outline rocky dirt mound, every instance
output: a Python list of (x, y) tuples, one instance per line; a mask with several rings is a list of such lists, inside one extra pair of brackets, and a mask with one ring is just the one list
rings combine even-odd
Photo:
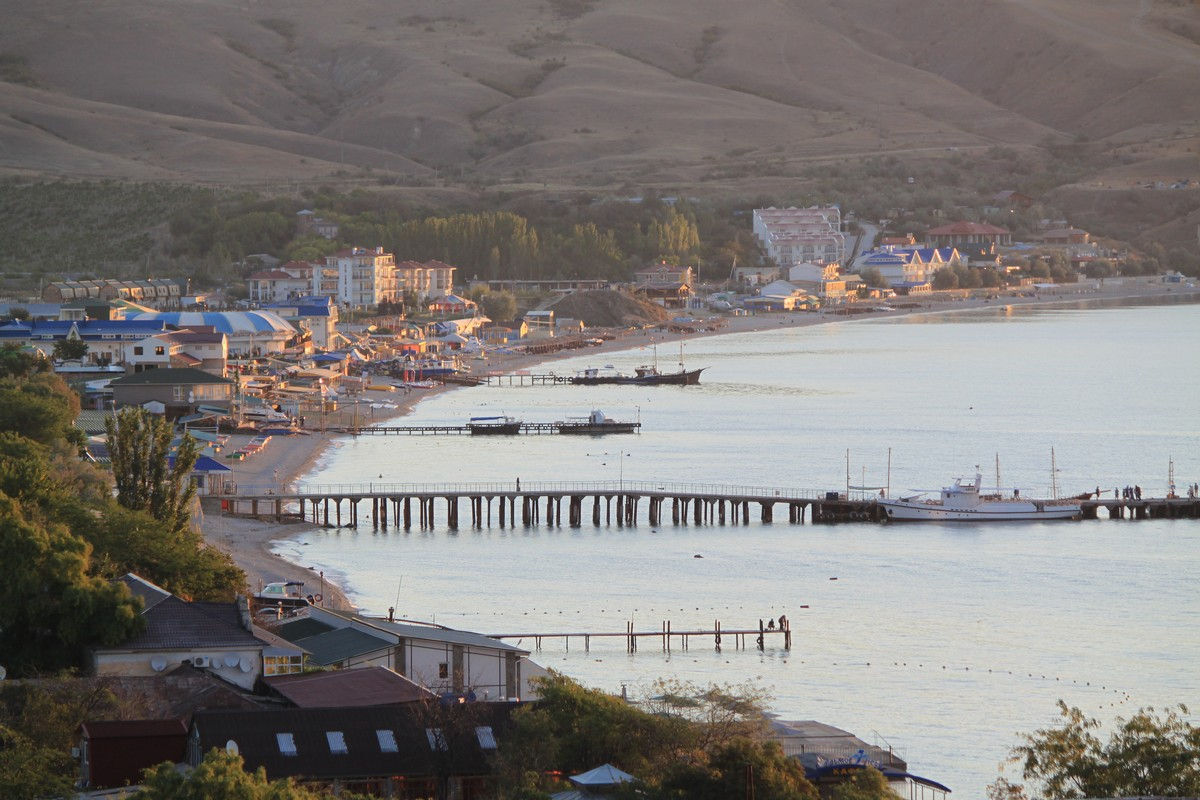
[(622, 292), (611, 290), (591, 290), (576, 292), (565, 296), (550, 307), (558, 318), (568, 318), (581, 319), (587, 327), (622, 327), (661, 323), (670, 318), (668, 312), (662, 307)]

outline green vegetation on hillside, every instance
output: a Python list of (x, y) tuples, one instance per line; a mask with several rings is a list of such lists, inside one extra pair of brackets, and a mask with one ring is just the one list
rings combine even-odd
[[(0, 662), (17, 678), (81, 666), (87, 645), (111, 646), (136, 633), (141, 627), (140, 605), (115, 578), (131, 570), (179, 595), (199, 599), (232, 601), (234, 593), (244, 588), (244, 576), (224, 553), (206, 547), (201, 536), (187, 524), (178, 505), (166, 498), (148, 511), (127, 508), (112, 496), (110, 476), (80, 459), (81, 433), (72, 424), (79, 411), (78, 397), (40, 360), (9, 347), (0, 352), (0, 557), (9, 575), (0, 587)], [(166, 459), (160, 452), (151, 455), (160, 461)], [(156, 465), (145, 464), (152, 474)]]

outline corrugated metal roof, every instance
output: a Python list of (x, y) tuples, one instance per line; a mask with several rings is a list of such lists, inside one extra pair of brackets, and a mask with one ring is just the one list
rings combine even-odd
[(339, 663), (351, 658), (389, 649), (393, 644), (385, 639), (347, 627), (319, 634), (302, 639), (289, 640), (310, 652), (309, 663), (319, 666), (327, 666)]

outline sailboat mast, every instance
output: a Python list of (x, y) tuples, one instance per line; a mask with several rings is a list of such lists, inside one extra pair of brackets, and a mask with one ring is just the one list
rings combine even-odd
[(998, 493), (1002, 493), (1001, 486), (1002, 486), (1001, 479), (1000, 465), (998, 453), (995, 456), (995, 460), (996, 490)]
[(1058, 493), (1057, 472), (1054, 448), (1052, 446), (1051, 451), (1051, 499), (1058, 499)]

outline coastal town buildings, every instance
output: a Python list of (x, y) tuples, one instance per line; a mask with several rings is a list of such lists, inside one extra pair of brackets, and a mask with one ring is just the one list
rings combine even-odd
[(0, 323), (0, 343), (36, 349), (49, 359), (56, 343), (63, 340), (82, 341), (89, 347), (84, 361), (89, 364), (121, 364), (126, 345), (167, 330), (166, 322), (152, 316), (141, 319), (96, 320), (10, 320)]
[(695, 270), (690, 266), (681, 266), (662, 262), (635, 272), (634, 276), (637, 290), (645, 295), (647, 299), (669, 308), (681, 308), (687, 305), (688, 299), (692, 296), (695, 279)]
[(412, 293), (422, 300), (452, 293), (456, 268), (437, 260), (431, 260), (427, 262), (403, 261), (396, 265), (395, 276), (397, 288), (401, 295)]
[(131, 316), (131, 321), (158, 321), (169, 327), (195, 329), (199, 327), (208, 328), (226, 335), (228, 342), (228, 351), (231, 356), (237, 356), (282, 353), (297, 335), (297, 330), (277, 314), (269, 310), (262, 309), (247, 311), (193, 312), (141, 312)]
[(1012, 245), (1011, 231), (991, 224), (965, 221), (959, 221), (929, 229), (926, 234), (926, 241), (935, 248), (983, 244)]
[(59, 303), (84, 300), (125, 300), (160, 309), (179, 308), (182, 296), (186, 294), (187, 284), (186, 280), (152, 278), (132, 281), (112, 279), (65, 281), (50, 283), (42, 291), (42, 299), (48, 303)]
[(313, 347), (321, 349), (333, 349), (344, 343), (346, 338), (337, 333), (337, 325), (339, 317), (338, 307), (330, 297), (296, 296), (291, 299), (270, 304), (267, 309), (277, 314), (300, 331), (302, 337), (307, 336)]
[(337, 303), (352, 308), (365, 308), (375, 306), (382, 302), (395, 302), (399, 297), (395, 272), (396, 264), (394, 255), (379, 247), (373, 249), (354, 247), (326, 257), (324, 265), (314, 267), (310, 285), (311, 294), (332, 297)]
[(296, 233), (300, 236), (315, 235), (330, 240), (337, 239), (340, 229), (339, 223), (317, 216), (315, 212), (309, 209), (304, 209), (296, 213)]
[(137, 575), (127, 574), (118, 580), (144, 601), (142, 615), (145, 625), (141, 633), (114, 646), (93, 648), (90, 655), (91, 672), (98, 676), (151, 676), (165, 673), (185, 664), (211, 671), (225, 681), (249, 691), (263, 675), (284, 674), (300, 671), (303, 649), (269, 634), (252, 623), (245, 597), (234, 603), (189, 603)]
[(228, 337), (210, 326), (198, 326), (188, 329), (158, 333), (125, 346), (122, 360), (127, 372), (138, 373), (151, 369), (173, 367), (195, 367), (218, 376), (224, 376), (228, 357)]
[(289, 300), (307, 294), (311, 289), (314, 264), (303, 261), (290, 261), (280, 266), (252, 273), (247, 279), (248, 299), (256, 303), (266, 304)]
[(191, 412), (198, 404), (230, 409), (234, 400), (234, 380), (192, 367), (167, 367), (147, 370), (111, 380), (107, 387), (111, 389), (113, 402), (119, 407), (159, 403), (170, 417), (174, 417)]
[(275, 627), (273, 632), (307, 651), (306, 663), (312, 667), (343, 668), (370, 666), (385, 667), (438, 694), (470, 692), (480, 700), (530, 699), (537, 696), (533, 680), (549, 673), (528, 659), (529, 651), (476, 633), (423, 624), (370, 617), (313, 607), (305, 618), (285, 622)]
[[(422, 300), (452, 293), (455, 267), (436, 260), (425, 262), (406, 261), (396, 262), (394, 254), (385, 252), (382, 247), (369, 248), (355, 247), (326, 257), (324, 264), (312, 265), (307, 294), (332, 298), (337, 304), (352, 308), (368, 308), (384, 302), (398, 302), (408, 293)], [(295, 294), (281, 296), (279, 291), (273, 292), (272, 301), (279, 302), (297, 296), (302, 292), (298, 289)], [(289, 273), (300, 272), (298, 267), (289, 270), (286, 264), (281, 271)], [(281, 284), (287, 289), (291, 284)]]
[(785, 269), (798, 262), (842, 262), (846, 255), (846, 236), (841, 230), (841, 212), (837, 206), (820, 207), (815, 206), (806, 208), (797, 207), (754, 209), (753, 214), (753, 231), (768, 255), (778, 266)]

